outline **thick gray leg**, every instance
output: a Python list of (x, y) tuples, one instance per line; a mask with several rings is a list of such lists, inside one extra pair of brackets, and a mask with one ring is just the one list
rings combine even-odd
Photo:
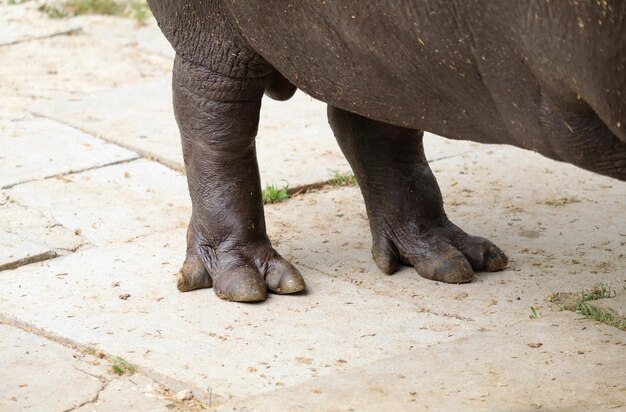
[(373, 238), (372, 254), (377, 265), (383, 272), (390, 274), (396, 271), (401, 263), (412, 265), (420, 275), (429, 279), (451, 283), (460, 283), (472, 281), (475, 271), (499, 271), (507, 265), (507, 258), (503, 252), (488, 240), (469, 235), (449, 221), (444, 211), (440, 190), (424, 156), (421, 132), (371, 120), (329, 105), (328, 111), (329, 121), (341, 148), (352, 167), (364, 197)]
[(183, 2), (160, 0), (148, 0), (161, 29), (176, 51), (173, 82), (174, 108), (181, 135), (188, 182), (193, 208), (187, 236), (187, 257), (178, 275), (178, 289), (184, 291), (213, 286), (217, 295), (224, 299), (238, 301), (259, 301), (265, 299), (267, 289), (277, 293), (293, 293), (305, 288), (301, 274), (273, 249), (266, 234), (259, 175), (255, 149), (255, 142), (262, 96), (266, 86), (276, 97), (287, 98), (294, 88), (251, 48), (232, 23), (222, 0), (187, 0)]
[(267, 81), (265, 77), (249, 78), (237, 78), (222, 75), (208, 68), (176, 57), (173, 84), (175, 112), (181, 135), (188, 182), (193, 208), (188, 234), (187, 258), (178, 275), (178, 288), (182, 291), (213, 286), (216, 294), (224, 299), (235, 301), (260, 301), (266, 298), (266, 288), (277, 293), (294, 293), (305, 288), (304, 282), (298, 270), (280, 256), (272, 247), (266, 233), (259, 175), (255, 149), (255, 143), (261, 100)]

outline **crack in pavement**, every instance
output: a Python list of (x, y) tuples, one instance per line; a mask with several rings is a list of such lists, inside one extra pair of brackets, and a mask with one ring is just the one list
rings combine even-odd
[[(57, 334), (50, 330), (45, 329), (6, 313), (0, 312), (0, 324), (3, 324), (20, 329), (28, 333), (34, 334), (48, 340), (62, 345), (71, 349), (78, 350), (87, 354), (94, 351), (104, 353), (107, 357), (111, 354), (91, 344), (84, 344), (70, 338)], [(198, 401), (207, 401), (212, 398), (214, 404), (216, 401), (216, 396), (205, 388), (201, 388), (192, 382), (187, 382), (161, 373), (151, 368), (138, 365), (133, 363), (136, 373), (140, 374), (150, 379), (155, 383), (164, 387), (173, 392), (184, 390), (190, 390)], [(70, 409), (71, 410), (78, 408), (78, 406)], [(109, 380), (107, 384), (113, 381)], [(102, 392), (103, 388), (98, 392)], [(119, 377), (113, 378), (118, 379)]]
[[(21, 230), (16, 230), (9, 227), (1, 227), (2, 231), (36, 243), (51, 249), (41, 253), (6, 262), (0, 262), (0, 271), (11, 270), (27, 265), (57, 258), (66, 254), (72, 253), (83, 247), (93, 245), (86, 239), (80, 238), (81, 242), (75, 246), (70, 248), (61, 247), (57, 247), (57, 245), (46, 242), (41, 239), (21, 235)], [(22, 210), (26, 213), (33, 213), (44, 219), (53, 223), (45, 226), (46, 231), (52, 229), (59, 227), (69, 231), (71, 230), (59, 222), (55, 221), (53, 217), (47, 215), (39, 209), (24, 205), (14, 199), (7, 193), (0, 192), (0, 206), (4, 206), (10, 204), (14, 207)]]
[(141, 156), (136, 156), (129, 158), (106, 163), (99, 165), (91, 166), (84, 168), (59, 173), (41, 178), (37, 178), (29, 179), (10, 184), (2, 187), (0, 189), (3, 190), (9, 189), (19, 185), (25, 184), (36, 181), (47, 180), (73, 175), (89, 171), (111, 166), (128, 163), (141, 159)]
[(29, 113), (35, 117), (50, 120), (67, 126), (73, 128), (100, 140), (137, 153), (140, 156), (134, 159), (135, 160), (142, 158), (156, 162), (166, 167), (184, 175), (186, 174), (184, 167), (181, 167), (177, 162), (173, 162), (151, 152), (143, 149), (132, 144), (123, 144), (120, 142), (106, 137), (80, 125), (72, 123), (60, 118), (53, 117), (34, 111), (29, 111)]
[(104, 382), (103, 382), (101, 387), (96, 393), (93, 398), (90, 399), (78, 405), (74, 406), (71, 408), (65, 410), (62, 412), (68, 412), (76, 410), (86, 405), (98, 402), (101, 392), (105, 390), (110, 382), (111, 381), (106, 381)]
[(40, 40), (60, 36), (72, 35), (82, 33), (83, 31), (82, 27), (75, 27), (62, 31), (53, 33), (46, 35), (31, 37), (10, 41), (11, 42), (0, 43), (0, 47), (5, 47), (19, 44), (27, 42)]
[(52, 250), (45, 251), (46, 252), (26, 257), (5, 263), (0, 263), (0, 272), (2, 271), (16, 269), (23, 266), (48, 260), (53, 259), (58, 257), (59, 255), (56, 251)]
[(471, 149), (473, 150), (469, 150), (462, 152), (441, 157), (428, 160), (429, 164), (443, 160), (444, 160), (461, 156), (471, 153), (477, 150), (478, 149)]
[[(108, 379), (105, 377), (101, 375), (97, 375), (81, 369), (73, 365), (73, 369), (79, 372), (83, 373), (101, 381), (102, 383), (109, 382), (114, 379), (118, 379), (120, 377), (113, 377), (113, 379)], [(84, 357), (79, 358), (84, 360)]]

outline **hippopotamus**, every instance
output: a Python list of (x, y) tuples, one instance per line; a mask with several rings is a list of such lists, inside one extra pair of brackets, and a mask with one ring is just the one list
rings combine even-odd
[(247, 302), (262, 301), (268, 292), (287, 294), (302, 291), (306, 285), (300, 272), (273, 248), (267, 235), (255, 146), (262, 96), (286, 101), (298, 89), (328, 104), (328, 120), (340, 147), (353, 170), (365, 202), (372, 238), (372, 256), (380, 271), (391, 275), (402, 265), (413, 266), (422, 278), (448, 283), (469, 283), (479, 271), (499, 271), (507, 265), (507, 255), (489, 240), (468, 234), (447, 218), (438, 184), (425, 158), (422, 140), (424, 130), (448, 138), (518, 146), (619, 180), (626, 180), (626, 2), (619, 0), (585, 1), (560, 1), (324, 0), (295, 2), (290, 0), (147, 0), (158, 23), (176, 53), (173, 72), (173, 105), (181, 136), (192, 210), (188, 231), (186, 257), (176, 281), (180, 292), (209, 287), (222, 299)]

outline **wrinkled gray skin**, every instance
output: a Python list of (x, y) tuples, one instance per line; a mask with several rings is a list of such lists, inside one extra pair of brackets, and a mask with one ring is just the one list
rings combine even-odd
[(235, 301), (262, 301), (268, 291), (291, 294), (305, 288), (301, 274), (273, 249), (266, 234), (255, 143), (262, 94), (285, 101), (299, 88), (328, 104), (329, 121), (339, 143), (353, 169), (365, 200), (373, 238), (372, 256), (381, 270), (390, 275), (402, 264), (412, 265), (424, 278), (453, 283), (471, 282), (475, 271), (495, 271), (506, 267), (507, 257), (487, 239), (470, 236), (447, 219), (438, 185), (424, 157), (421, 132), (425, 130), (450, 138), (510, 144), (626, 181), (626, 1), (498, 1), (494, 0), (442, 1), (381, 1), (185, 0), (148, 0), (153, 13), (176, 52), (173, 83), (175, 113), (180, 128), (193, 211), (188, 231), (187, 257), (177, 279), (181, 291), (213, 286), (219, 297)]

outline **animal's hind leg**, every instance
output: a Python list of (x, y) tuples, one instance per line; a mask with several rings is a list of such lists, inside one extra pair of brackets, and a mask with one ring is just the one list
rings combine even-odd
[(305, 287), (301, 274), (273, 248), (266, 234), (264, 215), (255, 145), (262, 96), (268, 84), (281, 97), (288, 97), (289, 85), (276, 78), (273, 68), (251, 48), (229, 20), (224, 2), (215, 0), (187, 0), (183, 2), (149, 0), (150, 7), (164, 33), (176, 51), (173, 80), (174, 110), (180, 131), (193, 214), (188, 228), (186, 260), (178, 274), (178, 287), (182, 292), (212, 286), (217, 295), (224, 299), (238, 301), (259, 301), (265, 299), (267, 290), (282, 294), (300, 291)]
[(304, 289), (304, 282), (299, 272), (273, 249), (266, 234), (259, 175), (256, 157), (255, 142), (261, 99), (265, 86), (266, 78), (235, 78), (222, 75), (178, 56), (175, 61), (173, 87), (175, 112), (181, 133), (187, 176), (193, 209), (188, 235), (187, 258), (178, 275), (178, 288), (183, 291), (212, 286), (217, 295), (224, 299), (238, 301), (259, 301), (265, 299), (267, 288), (277, 293), (292, 293)]
[(440, 190), (424, 156), (421, 132), (374, 121), (334, 107), (329, 106), (328, 111), (330, 124), (342, 149), (353, 169), (364, 197), (373, 238), (372, 255), (378, 267), (387, 274), (393, 273), (401, 262), (413, 266), (421, 276), (429, 279), (452, 283), (469, 282), (474, 278), (474, 271), (495, 271), (506, 267), (507, 258), (503, 252), (488, 240), (469, 235), (449, 221), (444, 211)]

